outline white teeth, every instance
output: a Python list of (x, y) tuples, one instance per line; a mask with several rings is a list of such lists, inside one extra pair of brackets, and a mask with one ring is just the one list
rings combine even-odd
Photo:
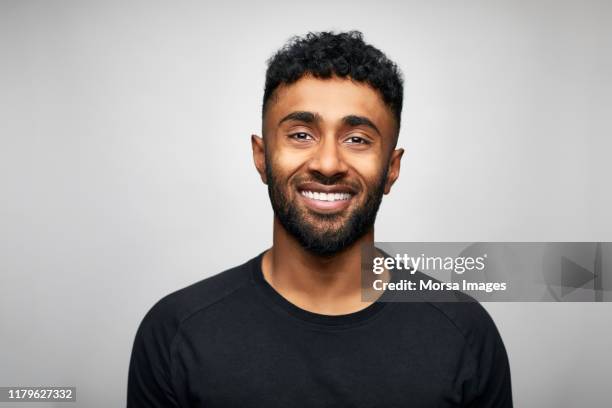
[(322, 201), (329, 201), (331, 202), (341, 200), (347, 200), (351, 198), (351, 193), (326, 193), (322, 192), (302, 191), (301, 194), (306, 197), (317, 200)]

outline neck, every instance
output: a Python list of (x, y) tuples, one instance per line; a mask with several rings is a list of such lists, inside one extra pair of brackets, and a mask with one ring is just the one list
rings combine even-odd
[(264, 255), (262, 263), (262, 271), (265, 279), (273, 288), (290, 302), (303, 309), (316, 313), (334, 315), (353, 313), (366, 307), (372, 302), (362, 302), (361, 283), (361, 245), (374, 243), (374, 233), (373, 228), (362, 237), (350, 246), (338, 253), (328, 257), (319, 256), (304, 249), (296, 239), (286, 231), (275, 217), (273, 231), (273, 246)]

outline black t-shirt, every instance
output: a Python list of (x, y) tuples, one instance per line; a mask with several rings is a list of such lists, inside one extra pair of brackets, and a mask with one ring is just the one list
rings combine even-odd
[(505, 348), (492, 320), (479, 303), (387, 302), (388, 292), (378, 301), (355, 313), (337, 316), (320, 315), (298, 308), (280, 295), (264, 279), (261, 268), (262, 253), (248, 262), (166, 296), (149, 311), (139, 327), (133, 347), (128, 380), (128, 407), (259, 407), (437, 407), (512, 407), (510, 372)]

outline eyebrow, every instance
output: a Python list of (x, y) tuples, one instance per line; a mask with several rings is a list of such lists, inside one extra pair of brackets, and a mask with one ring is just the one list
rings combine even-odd
[(380, 136), (381, 135), (380, 131), (374, 123), (369, 119), (367, 117), (355, 115), (348, 115), (341, 120), (347, 125), (352, 127), (361, 126), (365, 126), (370, 128), (377, 132)]
[[(295, 111), (287, 115), (280, 120), (278, 124), (280, 125), (284, 122), (293, 120), (308, 123), (316, 123), (321, 121), (322, 117), (317, 113), (305, 111)], [(365, 126), (372, 129), (381, 135), (380, 131), (376, 125), (371, 120), (366, 117), (357, 115), (349, 115), (342, 118), (342, 122), (346, 125), (353, 127), (360, 126)]]
[(284, 122), (293, 120), (308, 123), (314, 123), (318, 122), (322, 119), (320, 115), (312, 112), (304, 111), (296, 111), (292, 112), (281, 119), (278, 124), (280, 125)]

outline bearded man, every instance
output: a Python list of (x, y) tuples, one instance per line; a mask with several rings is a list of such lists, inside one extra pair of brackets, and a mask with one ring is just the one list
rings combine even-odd
[[(403, 149), (397, 148), (403, 97), (403, 79), (397, 66), (377, 48), (364, 42), (361, 32), (315, 33), (293, 38), (268, 61), (262, 111), (262, 136), (250, 136), (255, 167), (267, 188), (274, 213), (273, 245), (249, 261), (166, 296), (152, 308), (141, 323), (133, 347), (128, 384), (128, 407), (512, 407), (509, 363), (502, 340), (491, 318), (478, 303), (390, 302), (386, 292), (375, 301), (363, 302), (361, 278), (361, 245), (374, 244), (374, 223), (383, 195), (389, 194), (399, 175)], [(394, 279), (387, 270), (385, 280)]]

